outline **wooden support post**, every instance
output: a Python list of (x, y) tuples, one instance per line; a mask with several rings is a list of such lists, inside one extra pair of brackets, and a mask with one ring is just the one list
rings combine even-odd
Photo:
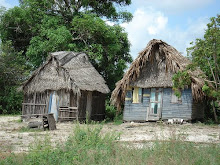
[(35, 113), (35, 109), (36, 97), (36, 91), (34, 94), (34, 100), (33, 111), (33, 115)]
[(53, 114), (48, 114), (47, 117), (49, 126), (49, 130), (55, 130), (56, 128), (56, 122), (54, 117)]
[(22, 103), (22, 115), (24, 115), (24, 105)]
[(87, 95), (87, 99), (86, 112), (88, 116), (87, 115), (89, 121), (90, 119), (91, 121), (92, 107), (92, 92), (90, 91), (88, 91)]
[(79, 111), (80, 105), (79, 101), (80, 101), (79, 93), (77, 93), (77, 109), (78, 107), (76, 116), (77, 118), (77, 122), (79, 118)]

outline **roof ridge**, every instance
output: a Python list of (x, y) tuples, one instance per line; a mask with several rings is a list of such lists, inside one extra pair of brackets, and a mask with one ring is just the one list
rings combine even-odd
[(70, 61), (75, 57), (76, 57), (80, 54), (82, 54), (82, 52), (81, 52), (74, 54), (74, 52), (71, 52), (71, 51), (66, 54), (68, 55), (66, 55), (62, 58), (58, 60), (60, 64), (60, 66), (62, 66), (69, 62)]

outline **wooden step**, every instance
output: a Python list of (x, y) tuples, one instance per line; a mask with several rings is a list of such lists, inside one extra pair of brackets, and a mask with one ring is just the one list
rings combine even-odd
[(60, 119), (76, 119), (78, 117), (57, 117)]

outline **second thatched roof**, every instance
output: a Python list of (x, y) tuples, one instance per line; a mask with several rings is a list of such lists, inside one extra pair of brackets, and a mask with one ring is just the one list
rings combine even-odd
[[(188, 59), (180, 54), (176, 49), (165, 42), (161, 40), (154, 39), (150, 41), (145, 49), (139, 53), (139, 55), (132, 63), (130, 67), (121, 80), (117, 82), (116, 87), (112, 93), (111, 99), (111, 103), (116, 106), (119, 111), (123, 103), (125, 98), (126, 90), (129, 86), (135, 86), (144, 88), (161, 87), (172, 87), (173, 83), (172, 80), (172, 76), (179, 71), (183, 71), (187, 65), (191, 63)], [(204, 94), (202, 88), (205, 82), (202, 78), (198, 78), (200, 74), (204, 73), (198, 69), (192, 72), (188, 71), (191, 78), (191, 87), (194, 100), (199, 100), (203, 98)], [(152, 77), (144, 78), (144, 74), (149, 74), (151, 68), (160, 68), (158, 72), (156, 77)], [(141, 74), (143, 77), (140, 77)]]
[(64, 51), (60, 51), (62, 52), (57, 52), (51, 53), (47, 61), (33, 73), (31, 77), (24, 83), (23, 88), (24, 93), (30, 94), (36, 92), (41, 93), (47, 90), (54, 90), (56, 91), (61, 89), (70, 90), (77, 92), (81, 90), (93, 91), (97, 91), (103, 93), (108, 93), (109, 89), (104, 79), (92, 65), (89, 61), (88, 56), (84, 53), (80, 53)]

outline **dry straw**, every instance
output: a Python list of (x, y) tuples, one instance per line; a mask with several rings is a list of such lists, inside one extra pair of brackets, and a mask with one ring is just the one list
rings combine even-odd
[[(111, 103), (116, 106), (119, 111), (121, 110), (121, 106), (123, 103), (125, 98), (126, 90), (129, 86), (136, 86), (144, 88), (157, 87), (172, 87), (173, 83), (172, 82), (172, 75), (177, 72), (185, 69), (187, 65), (191, 63), (187, 58), (183, 56), (173, 47), (164, 42), (165, 41), (159, 40), (154, 39), (150, 41), (145, 49), (139, 53), (139, 55), (132, 63), (130, 67), (121, 80), (116, 83), (116, 87), (112, 93), (111, 99)], [(204, 79), (198, 77), (204, 73), (199, 69), (193, 71), (188, 71), (191, 78), (191, 86), (193, 97), (197, 101), (203, 99), (204, 95), (202, 88), (204, 84)], [(151, 73), (154, 72), (154, 74)]]
[(79, 53), (63, 51), (59, 52), (51, 53), (49, 57), (46, 62), (35, 71), (33, 73), (29, 79), (24, 83), (23, 88), (24, 93), (29, 94), (37, 92), (38, 93), (42, 93), (47, 90), (52, 90), (57, 91), (63, 89), (68, 90), (66, 91), (72, 90), (78, 93), (82, 90), (93, 91), (97, 91), (103, 93), (108, 93), (109, 89), (106, 84), (105, 80), (103, 78), (92, 65), (89, 61), (87, 56), (83, 53)]

